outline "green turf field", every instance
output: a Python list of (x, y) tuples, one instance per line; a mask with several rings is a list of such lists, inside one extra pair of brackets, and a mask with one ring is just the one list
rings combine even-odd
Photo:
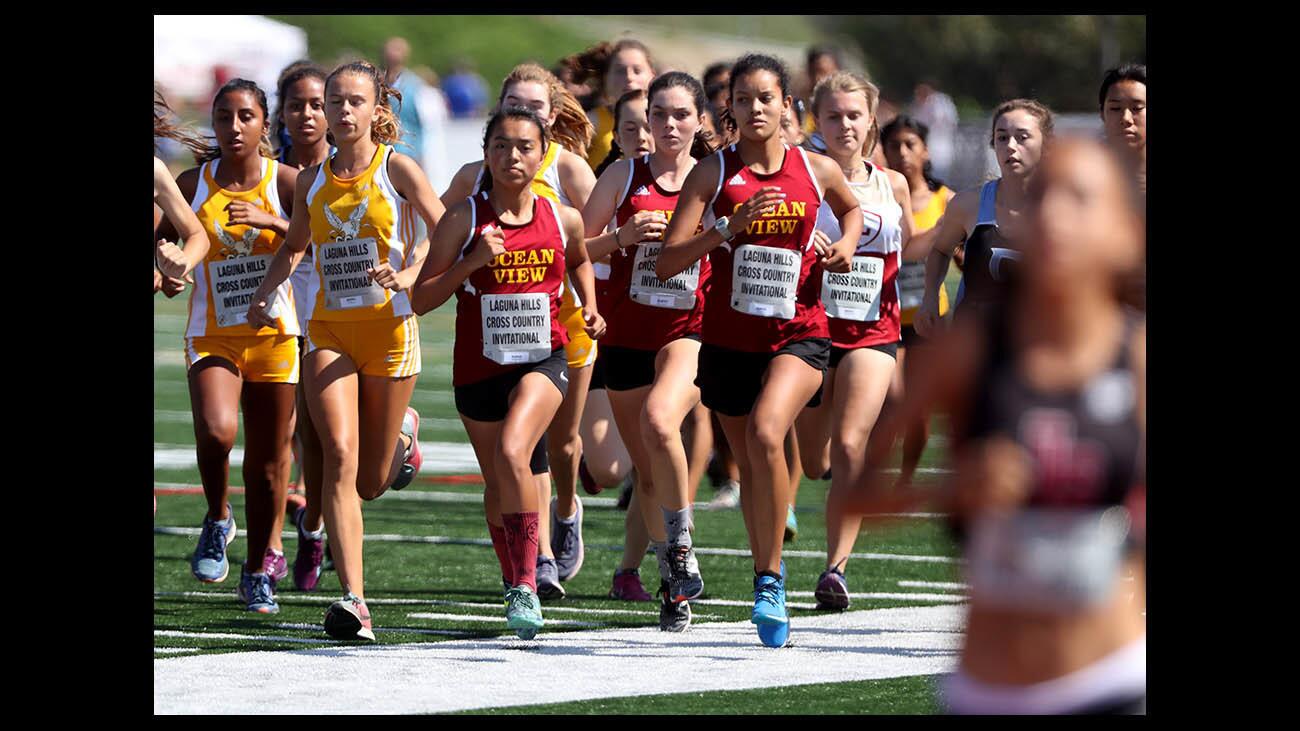
[[(366, 541), (366, 593), (380, 644), (425, 643), (465, 638), (506, 636), (497, 563), (486, 534), (478, 484), (445, 483), (427, 471), (439, 455), (425, 451), (425, 471), (410, 488), (365, 504), (366, 535), (382, 537)], [(320, 629), (324, 608), (341, 594), (335, 574), (324, 573), (319, 593), (296, 593), (287, 578), (277, 594), (282, 611), (275, 615), (248, 614), (234, 596), (247, 543), (241, 535), (230, 547), (231, 573), (223, 584), (205, 585), (191, 577), (189, 563), (205, 507), (200, 494), (159, 494), (154, 537), (154, 645), (156, 660), (259, 650), (304, 650), (335, 645)], [(586, 505), (584, 534), (588, 556), (580, 574), (565, 585), (568, 598), (542, 606), (548, 623), (541, 638), (575, 630), (657, 626), (657, 605), (615, 601), (605, 596), (621, 554), (624, 513), (594, 500)], [(194, 466), (161, 466), (158, 454), (193, 454), (193, 435), (181, 348), (187, 294), (175, 300), (155, 296), (155, 485), (166, 490), (200, 485)], [(762, 712), (835, 712), (926, 713), (935, 710), (928, 677), (786, 687), (764, 703)], [(452, 303), (420, 318), (424, 367), (412, 402), (422, 415), (421, 442), (466, 442), (450, 397)], [(752, 569), (748, 556), (711, 554), (707, 549), (747, 549), (740, 511), (698, 511), (695, 536), (707, 599), (752, 600)], [(822, 513), (828, 482), (803, 480), (796, 500), (800, 534), (786, 551), (809, 551), (807, 556), (787, 554), (788, 592), (811, 592), (824, 565), (825, 531)], [(911, 593), (932, 591), (900, 588), (900, 582), (957, 582), (956, 566), (949, 561), (853, 560), (846, 571), (851, 592)], [(952, 558), (956, 551), (936, 519), (908, 518), (866, 531), (854, 551)], [(509, 712), (654, 713), (656, 695), (602, 700), (553, 707), (510, 708)], [(686, 694), (684, 703), (700, 712), (755, 712), (755, 690)], [(697, 604), (694, 623), (747, 621), (748, 606)], [(937, 604), (932, 598), (854, 599), (852, 610)], [(922, 468), (941, 465), (943, 438), (938, 436), (922, 460)], [(655, 562), (649, 557), (640, 567), (648, 589), (654, 591)], [(242, 493), (229, 498), (242, 530)], [(791, 608), (792, 623), (817, 614), (810, 609)], [(706, 477), (697, 499), (707, 501), (713, 494)], [(285, 537), (285, 552), (292, 562), (296, 539)], [(231, 466), (231, 485), (244, 484), (238, 467)], [(791, 596), (790, 601), (812, 604), (812, 596)]]

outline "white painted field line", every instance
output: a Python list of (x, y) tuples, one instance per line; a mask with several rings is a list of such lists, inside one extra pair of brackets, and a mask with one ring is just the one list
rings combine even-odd
[(212, 639), (230, 639), (271, 642), (283, 642), (305, 644), (338, 644), (332, 640), (283, 636), (275, 636), (231, 633), (189, 632), (170, 630), (154, 630), (154, 636), (177, 638)]
[[(961, 602), (967, 601), (965, 596), (952, 594), (895, 592), (865, 592), (863, 593), (850, 593), (849, 597), (853, 599), (884, 599), (930, 601)], [(815, 592), (801, 591), (786, 592), (788, 596), (806, 598), (815, 596)], [(791, 603), (786, 606), (796, 606)]]
[[(500, 624), (505, 622), (504, 614), (492, 616), (484, 615), (471, 615), (447, 613), (423, 612), (407, 613), (409, 619), (446, 620), (465, 622), (474, 622)], [(547, 618), (544, 620), (549, 624), (585, 627), (602, 627), (608, 623)], [(543, 608), (544, 614), (547, 609)]]
[[(465, 602), (428, 598), (382, 598), (370, 597), (366, 599), (367, 605), (381, 606), (385, 605), (446, 606), (480, 609), (499, 609), (502, 605), (498, 603), (476, 602)], [(658, 616), (658, 611), (651, 611), (616, 609), (604, 609), (552, 606), (543, 604), (544, 611), (599, 615)], [(332, 595), (326, 595), (299, 593), (278, 592), (274, 595), (278, 601), (306, 602), (328, 604), (336, 600)], [(155, 592), (154, 597), (172, 597), (226, 599), (234, 599), (234, 593), (186, 591), (187, 592)], [(716, 619), (719, 615), (697, 614), (692, 616), (707, 619)]]
[(969, 585), (961, 582), (936, 582), (903, 580), (897, 582), (899, 587), (920, 588), (945, 589), (964, 591), (969, 590)]
[[(420, 472), (432, 474), (442, 472), (479, 472), (479, 466), (471, 445), (457, 442), (421, 442), (420, 447), (425, 459)], [(195, 448), (191, 445), (161, 444), (154, 445), (154, 468), (181, 469), (193, 468), (197, 466)], [(230, 467), (241, 467), (245, 449), (241, 447), (235, 447), (229, 455)]]
[[(753, 607), (753, 600), (712, 599), (694, 599), (689, 602), (693, 608), (695, 605), (717, 606), (742, 607)], [(791, 608), (812, 610), (817, 606), (813, 603), (793, 602), (786, 602), (786, 607)]]
[[(444, 536), (416, 536), (397, 534), (364, 534), (364, 541), (461, 545), (492, 546), (490, 539), (453, 538)], [(958, 558), (943, 556), (868, 553), (852, 553), (849, 557), (859, 560), (871, 560), (940, 563), (959, 563)], [(742, 557), (751, 557), (751, 552), (746, 549), (714, 548), (695, 546), (693, 551), (698, 555), (716, 555)], [(154, 534), (197, 536), (202, 532), (199, 527), (154, 526)], [(820, 558), (825, 556), (825, 551), (801, 550), (783, 550), (783, 555), (799, 558)], [(587, 544), (586, 548), (604, 551), (623, 551), (623, 546)], [(283, 537), (294, 537), (296, 533), (284, 531)], [(236, 536), (247, 535), (243, 529), (238, 529)]]
[[(966, 609), (952, 604), (929, 607), (897, 608), (797, 617), (792, 622), (791, 645), (779, 651), (762, 647), (750, 622), (699, 623), (682, 634), (661, 632), (655, 627), (541, 633), (539, 641), (524, 642), (508, 636), (393, 645), (342, 645), (293, 651), (204, 654), (154, 659), (154, 704), (157, 713), (247, 713), (272, 708), (282, 713), (424, 713), (526, 704), (544, 698), (555, 703), (675, 692), (737, 690), (949, 673), (956, 665)], [(265, 683), (265, 677), (311, 677), (311, 684)], [(556, 677), (593, 679), (583, 683), (555, 683)]]
[(160, 654), (177, 654), (198, 652), (200, 648), (182, 647), (160, 647), (154, 646), (154, 652)]
[[(458, 637), (466, 637), (475, 636), (475, 633), (455, 630), (438, 630), (418, 628), (398, 627), (379, 627), (374, 630), (378, 635), (386, 632), (397, 633), (406, 633)], [(279, 623), (270, 626), (282, 629), (325, 631), (323, 625), (300, 623)]]

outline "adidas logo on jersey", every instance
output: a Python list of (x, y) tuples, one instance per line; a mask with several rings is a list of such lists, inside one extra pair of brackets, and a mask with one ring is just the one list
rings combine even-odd
[(739, 172), (728, 181), (727, 185), (732, 186), (741, 185), (745, 185), (746, 181), (742, 178)]
[(633, 194), (633, 196), (643, 196), (650, 195), (650, 192), (647, 186), (641, 185)]

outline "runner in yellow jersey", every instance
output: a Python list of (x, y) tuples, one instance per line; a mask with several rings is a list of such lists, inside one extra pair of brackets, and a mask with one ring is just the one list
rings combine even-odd
[[(884, 152), (890, 167), (902, 173), (908, 179), (915, 235), (919, 236), (935, 227), (955, 193), (940, 182), (932, 175), (927, 144), (928, 128), (921, 122), (907, 115), (900, 115), (885, 126), (881, 133)], [(899, 291), (901, 311), (902, 341), (898, 351), (899, 366), (895, 370), (889, 396), (890, 403), (901, 403), (905, 385), (916, 371), (916, 359), (907, 355), (922, 356), (917, 350), (924, 347), (926, 340), (916, 333), (912, 323), (924, 295), (925, 266), (923, 257), (918, 261), (905, 261), (899, 273)], [(918, 420), (904, 436), (900, 480), (901, 485), (910, 482), (928, 441), (928, 419)], [(950, 308), (946, 288), (939, 289), (939, 315), (944, 316)]]
[(612, 106), (623, 94), (638, 89), (645, 90), (656, 75), (655, 65), (649, 49), (641, 42), (628, 37), (612, 44), (607, 41), (599, 43), (582, 52), (567, 57), (560, 62), (572, 70), (572, 79), (576, 84), (596, 82), (601, 102), (588, 114), (596, 133), (584, 153), (588, 164), (593, 171), (608, 157), (614, 138), (615, 117)]
[[(560, 582), (576, 575), (582, 564), (584, 551), (581, 539), (581, 505), (575, 494), (582, 448), (580, 424), (597, 354), (597, 344), (584, 332), (582, 305), (571, 282), (565, 289), (558, 316), (570, 336), (566, 346), (568, 389), (561, 406), (534, 452), (531, 465), (538, 482), (541, 509), (537, 573), (538, 595), (545, 600), (565, 596)], [(553, 74), (536, 64), (519, 64), (504, 79), (498, 102), (500, 107), (521, 106), (533, 109), (549, 127), (550, 140), (532, 184), (533, 192), (556, 202), (581, 210), (595, 184), (595, 177), (580, 154), (585, 151), (591, 136), (591, 125), (577, 100)], [(467, 163), (457, 172), (442, 199), (448, 208), (479, 191), (483, 181), (483, 161)], [(555, 515), (551, 511), (551, 488), (549, 471), (554, 469), (556, 486)]]
[[(246, 316), (249, 301), (289, 228), (284, 216), (293, 206), (294, 172), (270, 159), (266, 97), (254, 82), (234, 78), (218, 91), (213, 104), (212, 123), (217, 145), (199, 157), (200, 166), (182, 172), (176, 186), (189, 201), (208, 240), (207, 256), (195, 270), (184, 342), (199, 468), (208, 508), (190, 569), (197, 579), (207, 583), (223, 582), (230, 570), (225, 548), (235, 537), (235, 521), (228, 502), (229, 457), (238, 429), (238, 411), (242, 401), (245, 435), (243, 469), (246, 497), (247, 560), (242, 568), (238, 595), (250, 611), (273, 613), (279, 610), (273, 596), (275, 569), (266, 565), (279, 547), (287, 483), (295, 383), (299, 380), (298, 329), (290, 286), (275, 287), (268, 318), (250, 323)], [(170, 218), (159, 228), (162, 238), (176, 237)]]
[(408, 200), (431, 231), (445, 210), (414, 160), (391, 149), (401, 130), (387, 99), (392, 92), (374, 66), (361, 60), (338, 67), (328, 78), (325, 86), (326, 118), (337, 152), (324, 163), (299, 173), (294, 211), (285, 245), (272, 263), (248, 310), (250, 321), (267, 322), (270, 292), (287, 279), (308, 245), (313, 245), (316, 274), (306, 295), (310, 302), (304, 365), (307, 401), (324, 451), (323, 508), (335, 565), (345, 596), (326, 610), (324, 630), (336, 639), (374, 639), (370, 614), (365, 604), (362, 557), (363, 527), (361, 501), (375, 499), (400, 480), (408, 482), (421, 463), (418, 441), (418, 415), (408, 405), (421, 366), (418, 326), (408, 295), (428, 250), (428, 241), (404, 238), (410, 230), (401, 203)]

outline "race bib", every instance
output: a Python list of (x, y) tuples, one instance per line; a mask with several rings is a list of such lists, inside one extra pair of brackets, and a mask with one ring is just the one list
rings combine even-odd
[(375, 267), (378, 262), (377, 244), (374, 238), (346, 240), (319, 245), (318, 255), (325, 296), (326, 309), (341, 310), (383, 304), (386, 300), (385, 290), (368, 275), (366, 270)]
[(899, 270), (898, 280), (900, 292), (900, 307), (905, 310), (920, 307), (924, 299), (925, 279), (925, 263), (904, 263)]
[[(210, 262), (208, 268), (217, 327), (224, 327), (247, 324), (247, 313), (253, 295), (262, 282), (274, 254), (264, 254)], [(279, 299), (277, 294), (270, 307), (269, 314), (273, 317), (279, 318)]]
[(1046, 611), (1071, 611), (1101, 603), (1109, 598), (1117, 585), (1123, 561), (1130, 522), (1128, 511), (1123, 506), (1104, 509), (1031, 509), (1008, 515), (988, 515), (978, 518), (973, 526), (967, 570), (972, 596), (982, 603), (1010, 608), (1028, 608)]
[(646, 241), (637, 244), (629, 292), (631, 298), (641, 304), (660, 308), (687, 310), (694, 308), (699, 279), (700, 265), (698, 260), (685, 270), (662, 282), (655, 273), (657, 259), (663, 243)]
[(880, 312), (880, 296), (885, 262), (881, 257), (856, 256), (852, 260), (851, 270), (847, 273), (833, 273), (823, 270), (822, 299), (828, 317), (861, 322), (878, 320)]
[(552, 353), (550, 306), (550, 296), (543, 292), (520, 294), (484, 294), (481, 298), (481, 318), (484, 356), (498, 364), (509, 365), (540, 362)]
[(790, 320), (795, 314), (797, 289), (802, 262), (802, 252), (787, 249), (755, 245), (742, 245), (736, 249), (733, 256), (732, 289), (732, 308), (745, 314)]

